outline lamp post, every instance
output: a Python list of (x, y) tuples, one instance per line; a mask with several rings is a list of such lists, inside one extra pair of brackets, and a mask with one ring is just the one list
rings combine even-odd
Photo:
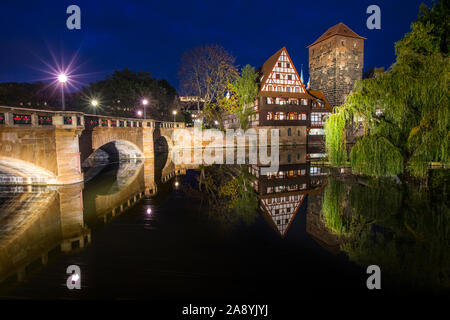
[(174, 122), (176, 122), (176, 117), (177, 111), (175, 110), (174, 109), (172, 113), (174, 116)]
[(63, 111), (65, 110), (65, 106), (64, 89), (64, 85), (67, 81), (68, 80), (67, 76), (63, 73), (62, 73), (58, 75), (58, 81), (60, 82), (61, 86), (62, 105), (62, 109)]
[(92, 105), (94, 109), (94, 113), (96, 116), (96, 108), (98, 105), (98, 101), (96, 99), (92, 99), (94, 100), (91, 100), (91, 105)]
[(148, 100), (144, 98), (142, 101), (142, 103), (144, 110), (144, 119), (146, 119), (146, 107), (148, 103)]

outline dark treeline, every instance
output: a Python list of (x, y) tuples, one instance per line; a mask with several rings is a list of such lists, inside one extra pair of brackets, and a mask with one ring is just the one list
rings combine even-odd
[[(147, 99), (149, 103), (146, 107), (147, 117), (156, 119), (167, 120), (173, 119), (172, 110), (177, 108), (177, 91), (169, 82), (151, 77), (149, 72), (137, 72), (126, 69), (115, 72), (104, 80), (91, 83), (75, 92), (65, 92), (65, 98), (66, 110), (74, 110), (89, 113), (129, 117), (136, 117), (138, 110), (143, 111), (142, 100)], [(0, 83), (0, 105), (40, 109), (61, 110), (61, 92), (58, 84), (42, 82), (28, 83)], [(94, 108), (91, 103), (95, 99), (99, 104)]]

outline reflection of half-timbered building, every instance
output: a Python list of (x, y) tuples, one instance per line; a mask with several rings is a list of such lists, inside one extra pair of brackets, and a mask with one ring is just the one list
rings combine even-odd
[(297, 213), (302, 205), (308, 194), (320, 192), (322, 188), (325, 176), (320, 167), (311, 166), (306, 160), (306, 148), (298, 148), (300, 149), (285, 150), (281, 159), (278, 171), (262, 175), (262, 167), (255, 165), (249, 166), (249, 172), (254, 176), (253, 186), (258, 195), (260, 203), (260, 207), (266, 220), (281, 237), (285, 236)]

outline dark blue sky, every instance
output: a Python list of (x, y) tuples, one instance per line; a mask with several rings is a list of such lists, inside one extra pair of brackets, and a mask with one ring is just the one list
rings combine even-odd
[[(301, 63), (307, 80), (308, 53), (306, 48), (331, 26), (343, 22), (360, 35), (367, 38), (366, 42), (364, 67), (380, 66), (389, 67), (395, 59), (394, 43), (410, 30), (410, 23), (416, 19), (420, 2), (431, 5), (431, 0), (409, 0), (405, 1), (387, 0), (348, 0), (268, 1), (264, 0), (252, 1), (185, 1), (91, 0), (86, 1), (74, 0), (43, 1), (1, 0), (0, 35), (1, 42), (0, 59), (0, 82), (13, 81), (24, 81), (31, 82), (49, 77), (42, 70), (48, 69), (43, 61), (53, 64), (52, 53), (59, 61), (62, 57), (66, 62), (78, 52), (76, 61), (77, 73), (86, 75), (79, 79), (84, 84), (101, 79), (115, 70), (127, 67), (134, 70), (146, 71), (158, 78), (165, 78), (178, 88), (177, 72), (183, 52), (201, 44), (220, 44), (235, 56), (239, 65), (250, 64), (256, 68), (282, 46), (286, 46), (296, 67), (300, 71)], [(67, 30), (66, 25), (66, 7), (76, 3), (81, 9), (81, 30)], [(376, 3), (381, 9), (381, 30), (369, 30), (366, 26), (366, 7)]]

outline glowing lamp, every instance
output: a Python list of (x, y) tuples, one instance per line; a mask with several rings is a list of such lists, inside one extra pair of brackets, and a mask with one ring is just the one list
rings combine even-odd
[(62, 73), (63, 74), (59, 74), (58, 76), (58, 80), (60, 83), (64, 83), (67, 82), (68, 79), (66, 75)]

